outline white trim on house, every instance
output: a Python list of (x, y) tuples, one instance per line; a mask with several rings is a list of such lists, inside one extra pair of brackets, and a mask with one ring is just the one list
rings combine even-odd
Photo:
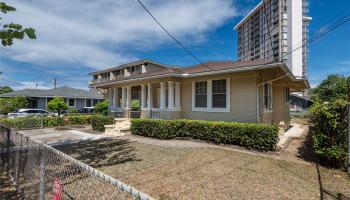
[[(192, 111), (195, 112), (230, 112), (230, 97), (231, 93), (230, 82), (230, 78), (215, 78), (217, 79), (202, 80), (192, 81)], [(222, 79), (226, 79), (226, 108), (213, 108), (212, 105), (212, 100), (213, 96), (212, 91), (212, 81), (215, 80), (224, 80)], [(207, 106), (206, 108), (202, 107), (204, 108), (195, 107), (195, 83), (198, 82), (204, 82), (202, 81), (207, 81)]]
[[(93, 99), (86, 98), (85, 101), (85, 108), (92, 108), (93, 106)], [(90, 106), (87, 106), (87, 100), (90, 100)]]
[[(265, 82), (263, 85), (263, 104), (264, 112), (266, 113), (273, 112), (273, 89), (272, 82)], [(272, 108), (266, 108), (265, 105), (265, 84), (267, 84), (269, 88), (268, 89), (270, 93), (271, 97), (272, 98), (267, 98), (271, 100), (271, 102), (268, 102), (268, 107), (272, 106), (270, 107)]]

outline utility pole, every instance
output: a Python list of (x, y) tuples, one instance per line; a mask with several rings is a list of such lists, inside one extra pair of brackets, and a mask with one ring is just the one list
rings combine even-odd
[(54, 86), (55, 90), (57, 86), (57, 81), (55, 77), (53, 81)]

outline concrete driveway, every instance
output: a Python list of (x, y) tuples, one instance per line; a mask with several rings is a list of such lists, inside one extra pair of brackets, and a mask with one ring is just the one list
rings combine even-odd
[(43, 129), (22, 130), (18, 132), (20, 133), (31, 138), (31, 139), (39, 141), (47, 144), (51, 146), (58, 145), (68, 144), (88, 140), (96, 140), (104, 138), (108, 138), (110, 137), (102, 134), (93, 134), (78, 130), (71, 129), (57, 130), (54, 128), (45, 128)]

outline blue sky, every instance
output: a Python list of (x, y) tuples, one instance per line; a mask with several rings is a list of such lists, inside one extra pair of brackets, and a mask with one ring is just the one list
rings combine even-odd
[[(114, 66), (137, 59), (147, 58), (171, 65), (189, 66), (197, 62), (168, 37), (151, 19), (134, 0), (127, 1), (101, 0), (88, 3), (83, 0), (64, 0), (58, 1), (50, 0), (18, 1), (5, 1), (17, 8), (18, 12), (2, 16), (6, 22), (18, 22), (36, 29), (38, 39), (33, 41), (28, 40), (18, 41), (11, 47), (0, 47), (0, 69), (3, 73), (3, 78), (21, 83), (17, 84), (13, 82), (1, 80), (0, 85), (10, 85), (16, 89), (29, 88), (35, 88), (35, 84), (39, 83), (39, 88), (52, 88), (51, 80), (56, 76), (59, 86), (66, 85), (79, 88), (87, 89), (87, 82), (90, 78), (87, 74), (92, 71)], [(236, 50), (237, 36), (233, 27), (247, 12), (257, 4), (260, 0), (195, 0), (191, 1), (181, 0), (176, 1), (144, 0), (145, 4), (164, 26), (198, 57), (203, 61), (222, 60), (237, 60)], [(336, 73), (350, 75), (350, 22), (346, 24), (310, 45), (309, 76), (311, 85), (315, 86), (330, 73)], [(336, 4), (330, 0), (310, 0), (310, 15), (313, 19), (310, 26), (310, 35), (317, 33), (324, 24), (334, 17), (337, 13), (350, 5), (350, 0), (337, 0)]]

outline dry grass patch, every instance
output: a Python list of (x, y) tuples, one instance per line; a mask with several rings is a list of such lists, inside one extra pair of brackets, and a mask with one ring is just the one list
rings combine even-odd
[(102, 171), (156, 198), (163, 199), (322, 199), (350, 199), (350, 180), (348, 175), (344, 172), (328, 169), (312, 164), (308, 165), (274, 159), (215, 148), (168, 148), (123, 140), (108, 140), (93, 141), (59, 147), (59, 149), (88, 164), (97, 167)]

